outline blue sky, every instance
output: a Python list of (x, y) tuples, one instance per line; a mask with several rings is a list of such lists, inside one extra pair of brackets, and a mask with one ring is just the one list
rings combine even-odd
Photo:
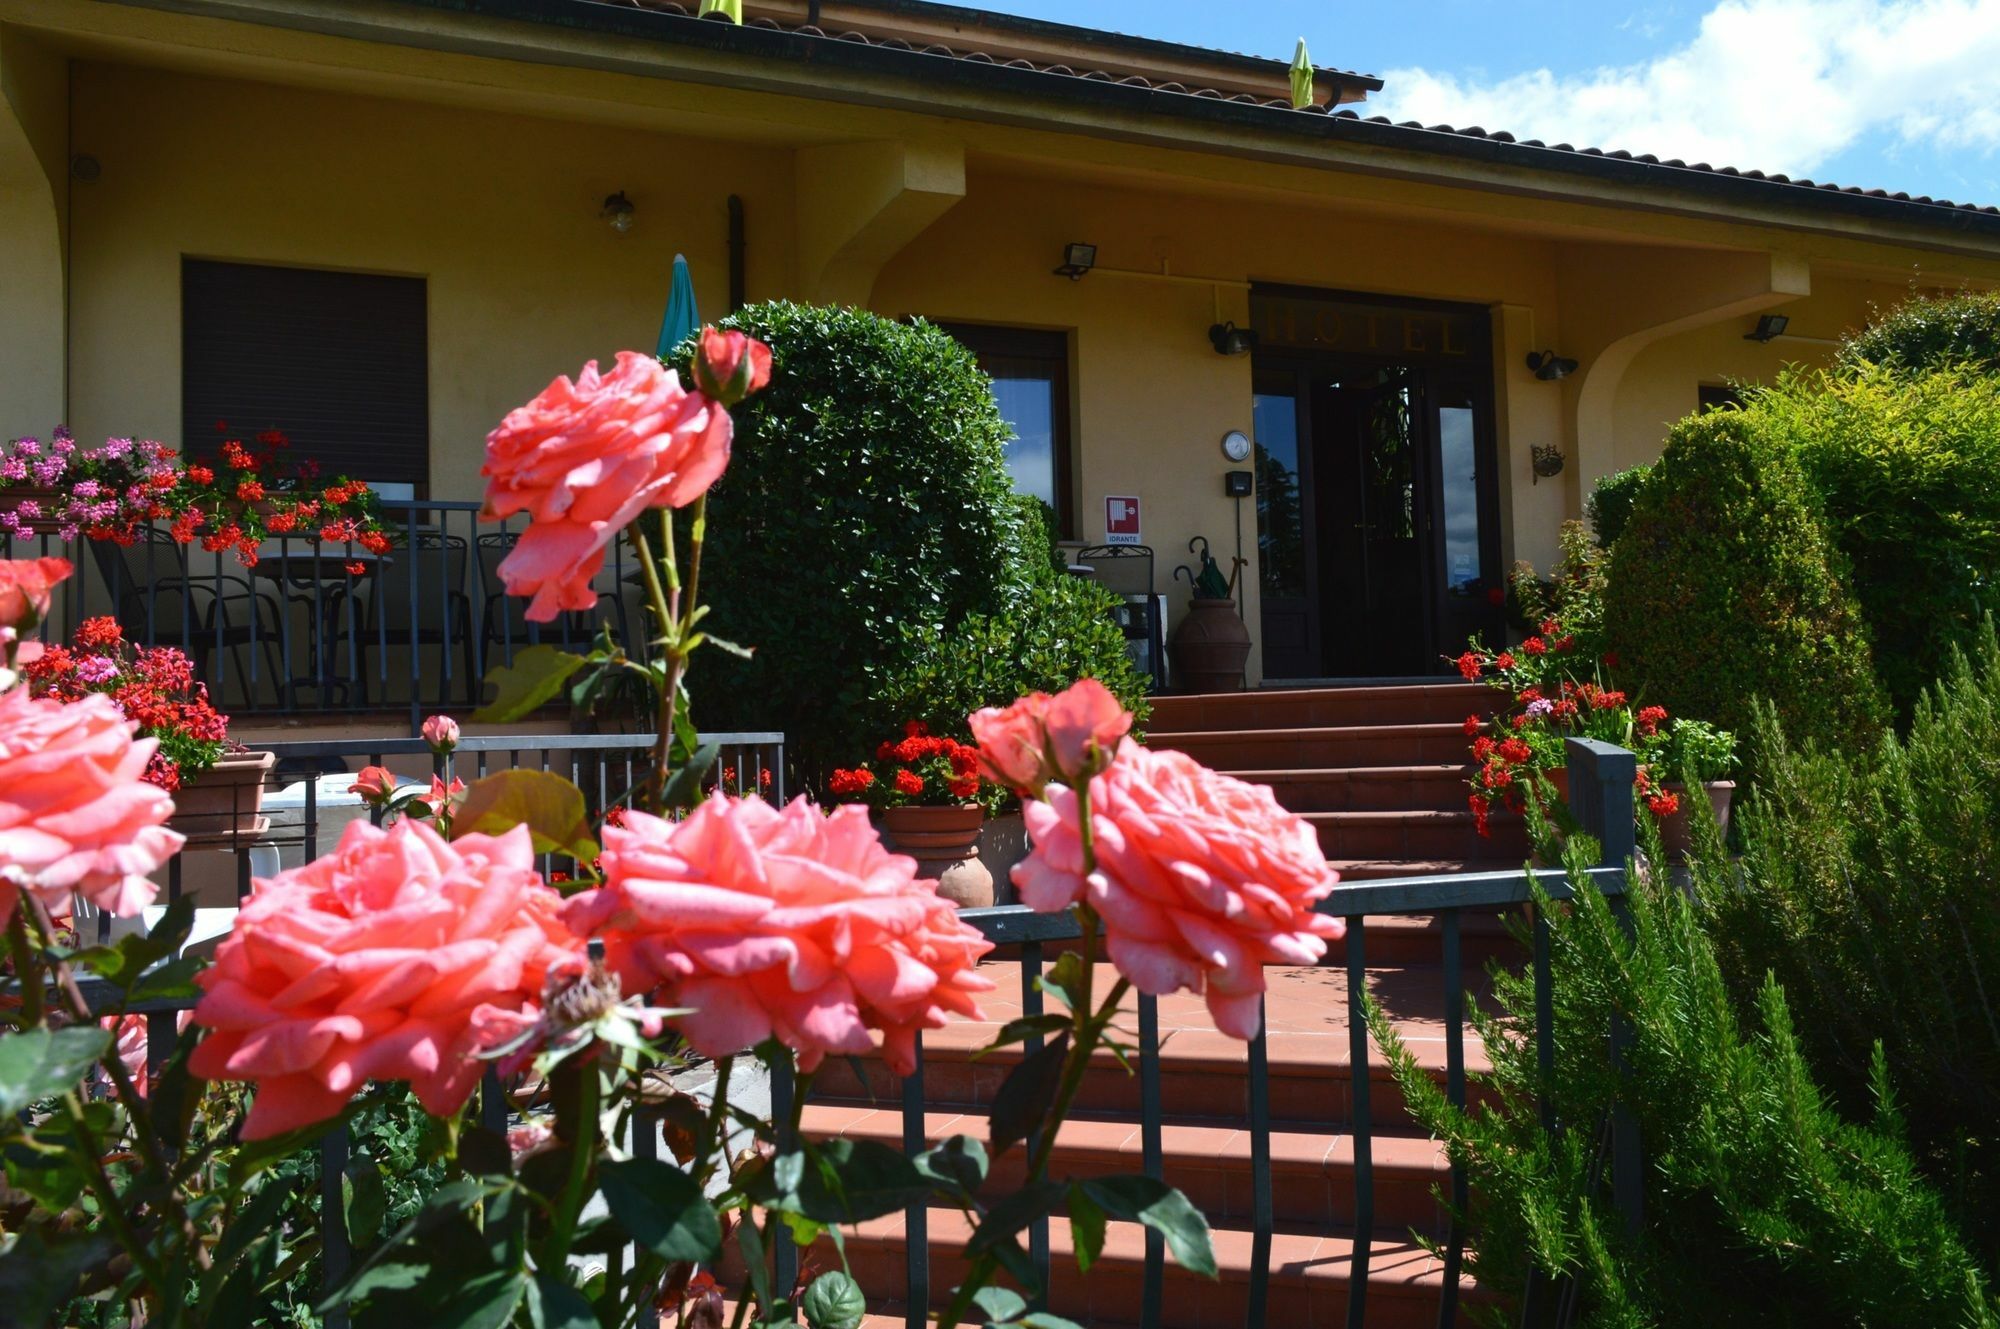
[(2000, 204), (2000, 0), (1665, 0), (1651, 4), (1604, 0), (1237, 0), (968, 0), (991, 9), (1285, 58), (1304, 36), (1316, 63), (1381, 75), (1388, 82), (1372, 109), (1392, 117), (1508, 130), (1522, 137), (1589, 144), (1981, 203)]

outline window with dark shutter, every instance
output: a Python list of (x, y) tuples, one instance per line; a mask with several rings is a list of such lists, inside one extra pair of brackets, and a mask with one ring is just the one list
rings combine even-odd
[(1056, 513), (1057, 535), (1068, 538), (1074, 531), (1074, 515), (1070, 492), (1071, 458), (1068, 336), (1064, 333), (961, 324), (943, 324), (944, 329), (973, 352), (981, 367), (993, 380), (995, 400), (1013, 435), (1006, 452), (1015, 491), (1038, 498)]
[(419, 497), (427, 493), (429, 467), (426, 285), (420, 278), (183, 259), (183, 445), (190, 456), (210, 455), (225, 437), (245, 438), (271, 428), (286, 433), (294, 459), (317, 461), (326, 475), (343, 474), (378, 484), (410, 485)]

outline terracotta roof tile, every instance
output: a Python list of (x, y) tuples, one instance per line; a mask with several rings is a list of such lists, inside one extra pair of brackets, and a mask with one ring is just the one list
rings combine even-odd
[[(1156, 81), (1144, 75), (1093, 68), (1080, 72), (1066, 64), (1040, 62), (1019, 56), (1003, 61), (981, 50), (958, 50), (938, 42), (918, 49), (905, 39), (887, 35), (876, 37), (850, 29), (830, 39), (874, 48), (1037, 73), (1053, 78), (1130, 88), (1250, 107), (1277, 115), (1313, 114), (1338, 122), (1385, 127), (1416, 136), (1492, 142), (1534, 153), (1613, 160), (1720, 179), (1741, 179), (1765, 184), (1846, 194), (1930, 209), (2000, 216), (2000, 207), (1957, 203), (1928, 196), (1848, 186), (1701, 162), (1690, 164), (1679, 158), (1662, 159), (1652, 154), (1522, 139), (1504, 131), (1489, 131), (1479, 126), (1424, 125), (1416, 121), (1393, 123), (1385, 116), (1363, 117), (1350, 108), (1320, 105), (1294, 109), (1286, 98), (1265, 99), (1245, 92), (1228, 92), (1212, 87), (1192, 87), (1175, 80)], [(687, 16), (691, 11), (677, 0), (569, 0), (575, 6), (638, 9), (654, 13)], [(828, 39), (823, 29), (809, 24), (789, 25), (761, 15), (747, 25), (804, 38)], [(1322, 69), (1321, 74), (1380, 86), (1379, 80), (1342, 70)], [(1281, 71), (1284, 62), (1262, 61)], [(1218, 53), (1243, 62), (1251, 58)]]

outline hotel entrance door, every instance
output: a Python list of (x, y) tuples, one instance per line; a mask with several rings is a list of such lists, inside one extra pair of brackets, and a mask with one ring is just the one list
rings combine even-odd
[(1254, 371), (1258, 523), (1265, 677), (1271, 679), (1399, 677), (1437, 673), (1471, 634), (1499, 627), (1502, 614), (1488, 593), (1500, 584), (1496, 474), (1486, 311), (1477, 307), (1413, 305), (1259, 292), (1252, 295), (1260, 339)]

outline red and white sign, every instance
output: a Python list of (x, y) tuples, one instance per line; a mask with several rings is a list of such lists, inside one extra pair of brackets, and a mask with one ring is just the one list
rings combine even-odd
[(1105, 543), (1109, 545), (1137, 545), (1141, 543), (1141, 500), (1135, 496), (1107, 496), (1106, 503)]

